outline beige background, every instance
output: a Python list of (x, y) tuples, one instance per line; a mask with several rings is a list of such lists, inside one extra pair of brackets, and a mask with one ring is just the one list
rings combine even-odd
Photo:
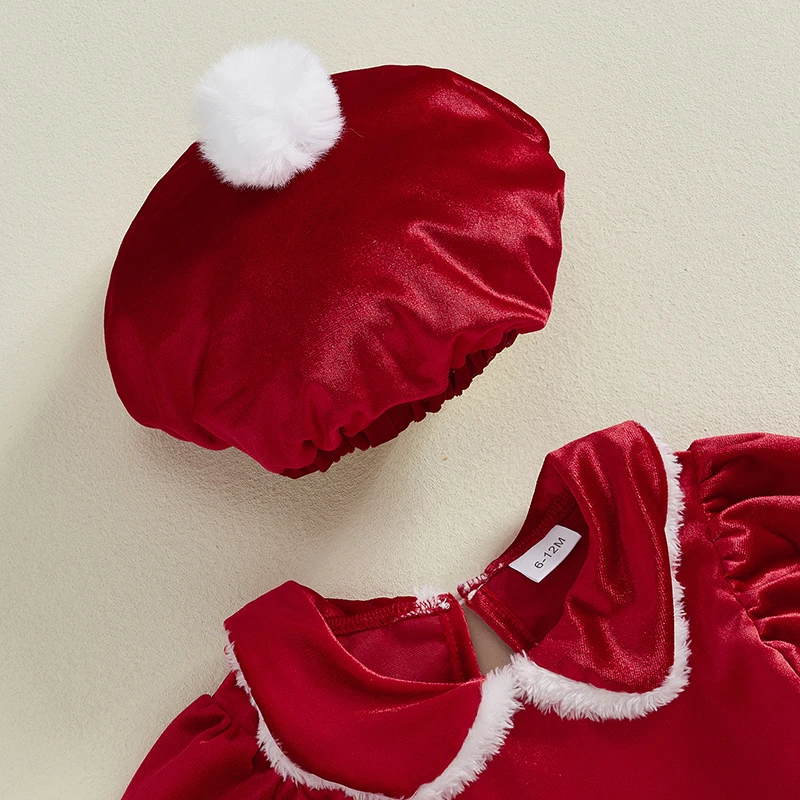
[[(679, 448), (702, 436), (753, 429), (800, 434), (798, 223), (798, 51), (800, 12), (796, 0), (494, 2), (351, 0), (73, 2), (4, 0), (2, 7), (0, 352), (0, 799), (8, 800), (117, 798), (157, 735), (175, 714), (224, 676), (222, 620), (243, 603), (290, 577), (340, 597), (403, 593), (427, 584), (450, 588), (480, 570), (512, 537), (525, 512), (543, 454), (576, 436), (630, 417), (651, 423)], [(452, 67), (512, 98), (544, 123), (567, 179), (564, 256), (551, 324), (501, 355), (465, 396), (378, 450), (349, 457), (329, 472), (293, 482), (267, 473), (239, 452), (210, 453), (136, 426), (115, 397), (103, 354), (100, 310), (117, 245), (148, 190), (192, 139), (189, 96), (195, 77), (232, 44), (289, 34), (317, 50), (332, 71), (396, 61)]]

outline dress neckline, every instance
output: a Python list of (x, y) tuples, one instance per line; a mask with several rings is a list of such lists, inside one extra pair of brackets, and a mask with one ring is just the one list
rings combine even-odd
[[(678, 460), (658, 439), (637, 423), (625, 423), (568, 444), (545, 459), (527, 518), (513, 544), (480, 574), (450, 594), (357, 601), (331, 601), (296, 583), (286, 583), (249, 604), (227, 621), (231, 665), (259, 714), (259, 744), (275, 769), (284, 777), (311, 788), (337, 789), (356, 800), (384, 800), (403, 797), (424, 800), (454, 797), (479, 774), (503, 744), (518, 711), (526, 705), (567, 718), (632, 719), (651, 712), (675, 698), (688, 681), (688, 636), (677, 572), (682, 504)], [(391, 665), (367, 635), (362, 658), (344, 638), (364, 632), (402, 629), (432, 655), (448, 648), (453, 665), (421, 680), (404, 673), (405, 664), (381, 671), (364, 662), (370, 657)], [(535, 583), (509, 565), (560, 524), (582, 533), (580, 545), (547, 578)], [(509, 664), (480, 676), (460, 602), (476, 611), (516, 651)], [(433, 618), (441, 624), (442, 642), (430, 637)], [(415, 663), (417, 645), (398, 654)]]

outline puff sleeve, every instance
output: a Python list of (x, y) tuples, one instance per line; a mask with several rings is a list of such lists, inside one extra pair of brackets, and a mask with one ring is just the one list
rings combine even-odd
[(796, 677), (800, 676), (800, 439), (768, 434), (748, 434), (701, 440), (691, 446), (698, 465), (700, 502), (706, 513), (710, 535), (720, 556), (725, 576), (734, 594), (753, 623), (763, 643), (780, 653)]
[(123, 796), (123, 800), (242, 800), (264, 800), (279, 796), (274, 792), (280, 781), (259, 752), (256, 734), (257, 721), (244, 692), (235, 685), (230, 675), (213, 696), (201, 696), (189, 706), (166, 728), (141, 765)]

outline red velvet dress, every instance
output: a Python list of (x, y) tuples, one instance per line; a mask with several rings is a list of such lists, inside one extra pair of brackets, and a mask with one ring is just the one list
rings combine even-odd
[[(478, 577), (460, 586), (457, 594), (358, 601), (329, 600), (295, 583), (284, 584), (244, 607), (226, 622), (232, 672), (215, 693), (196, 700), (167, 728), (134, 777), (124, 800), (341, 800), (517, 798), (647, 800), (800, 798), (800, 439), (758, 433), (701, 440), (676, 456), (638, 424), (626, 423), (575, 441), (546, 457), (525, 524), (511, 546)], [(516, 652), (509, 664), (483, 676), (478, 668), (461, 607), (474, 608)]]

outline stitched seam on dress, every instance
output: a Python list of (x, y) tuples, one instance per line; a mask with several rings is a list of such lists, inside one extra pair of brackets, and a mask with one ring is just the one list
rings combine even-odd
[[(403, 613), (390, 615), (388, 619), (370, 624), (353, 627), (349, 626), (350, 618), (346, 616), (326, 618), (326, 622), (334, 635), (363, 632), (383, 626), (407, 620), (414, 617), (403, 616), (409, 612), (401, 612)], [(464, 677), (460, 653), (453, 633), (449, 626), (449, 620), (447, 616), (447, 610), (437, 608), (424, 614), (438, 617), (443, 630), (444, 639), (457, 681), (461, 681)], [(413, 611), (418, 606), (416, 601), (410, 604), (409, 611)], [(361, 623), (359, 616), (367, 616), (373, 612), (365, 612), (365, 615), (356, 615), (355, 621)], [(383, 611), (387, 609), (377, 609), (377, 611)], [(391, 611), (392, 607), (387, 608)], [(423, 616), (422, 612), (419, 616)]]
[(553, 526), (562, 522), (578, 504), (567, 488), (565, 493), (550, 505), (542, 518), (532, 530), (527, 533), (520, 543), (512, 543), (503, 554), (489, 564), (481, 574), (461, 583), (457, 588), (457, 592), (469, 601), (483, 591), (486, 583), (495, 575), (503, 569), (507, 567), (509, 562), (514, 560), (532, 547), (531, 540), (538, 541), (542, 538), (541, 534), (543, 529), (548, 526)]
[(501, 639), (508, 635), (514, 640), (512, 644), (521, 650), (526, 650), (533, 646), (530, 636), (520, 621), (507, 610), (505, 606), (492, 591), (484, 587), (476, 598), (480, 600), (478, 604), (488, 619), (484, 620), (489, 624), (493, 622), (503, 630), (497, 632)]
[[(743, 611), (745, 616), (752, 626), (758, 640), (762, 645), (779, 654), (793, 673), (800, 679), (800, 675), (780, 650), (772, 645), (762, 637), (755, 619), (750, 611), (741, 598), (727, 572), (725, 557), (719, 548), (718, 541), (724, 537), (721, 532), (721, 528), (716, 515), (712, 517), (708, 510), (706, 509), (700, 494), (700, 484), (705, 481), (698, 480), (696, 488), (696, 499), (707, 524), (702, 526), (704, 536), (711, 546), (717, 557), (723, 582), (733, 598)], [(716, 539), (712, 532), (712, 527), (719, 535)]]
[(419, 602), (415, 599), (404, 601), (396, 601), (387, 606), (353, 615), (349, 615), (345, 613), (327, 615), (323, 613), (326, 622), (334, 633), (352, 633), (364, 631), (406, 619), (408, 614), (417, 608)]
[(512, 629), (526, 650), (536, 644), (527, 627), (507, 605), (498, 596), (495, 592), (487, 587), (484, 592), (485, 597), (490, 601), (490, 603), (500, 616), (502, 622), (508, 627)]
[(536, 526), (524, 536), (520, 542), (511, 545), (507, 550), (497, 561), (502, 561), (500, 568), (506, 566), (508, 562), (514, 560), (533, 546), (531, 542), (536, 543), (542, 538), (541, 534), (545, 528), (553, 526), (563, 521), (577, 505), (577, 502), (567, 486), (564, 491), (550, 506)]
[(505, 553), (487, 567), (482, 581), (469, 589), (473, 599), (467, 603), (481, 607), (486, 615), (515, 639), (514, 644), (525, 651), (536, 644), (527, 628), (511, 610), (487, 586), (488, 581), (503, 569), (508, 568), (508, 563), (531, 548), (531, 542), (540, 541), (544, 530), (562, 522), (577, 506), (577, 502), (567, 486), (564, 491), (549, 507), (536, 526), (527, 533), (520, 542), (508, 548)]
[(459, 682), (463, 681), (464, 677), (462, 665), (458, 645), (451, 627), (450, 620), (446, 612), (440, 611), (438, 615), (443, 631), (444, 637), (452, 663), (455, 681)]

